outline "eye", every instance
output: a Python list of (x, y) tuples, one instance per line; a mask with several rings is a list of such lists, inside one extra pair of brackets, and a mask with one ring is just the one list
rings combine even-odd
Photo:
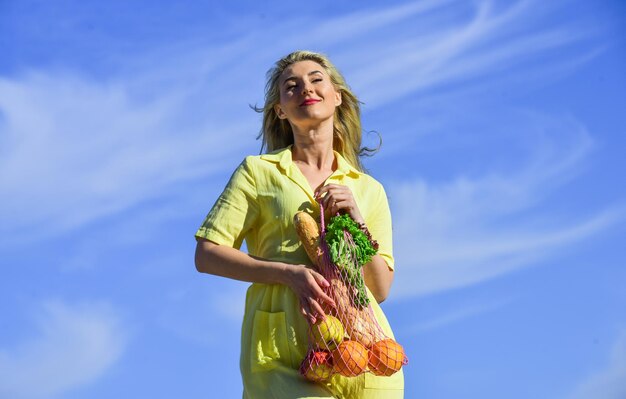
[(312, 81), (313, 83), (320, 82), (324, 79), (321, 78), (317, 78)]
[(295, 84), (291, 84), (285, 87), (286, 92), (287, 91), (293, 90), (296, 86)]

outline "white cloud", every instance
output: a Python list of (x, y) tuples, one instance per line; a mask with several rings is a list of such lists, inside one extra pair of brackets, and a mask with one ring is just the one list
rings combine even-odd
[[(384, 31), (378, 32), (382, 37), (355, 46), (339, 55), (339, 59), (349, 66), (352, 85), (371, 108), (387, 104), (409, 94), (421, 93), (424, 97), (422, 102), (428, 102), (431, 95), (437, 95), (442, 89), (449, 95), (471, 83), (476, 84), (484, 93), (490, 80), (505, 72), (524, 66), (525, 70), (515, 75), (509, 74), (508, 78), (520, 79), (535, 71), (527, 65), (552, 51), (563, 50), (569, 46), (594, 36), (599, 32), (599, 28), (582, 27), (575, 21), (560, 21), (551, 26), (538, 24), (542, 16), (558, 10), (540, 6), (537, 2), (524, 0), (511, 3), (502, 7), (491, 1), (480, 1), (457, 5), (453, 8), (443, 5), (429, 14), (416, 16), (411, 22), (412, 28), (407, 33), (389, 40)], [(558, 63), (560, 72), (569, 69), (588, 58), (574, 62), (579, 55), (560, 53), (560, 59), (535, 64), (534, 68), (548, 70)], [(475, 15), (468, 21), (458, 19), (457, 11), (467, 5)]]
[[(593, 146), (593, 142), (585, 128), (571, 118), (559, 118), (553, 119), (535, 114), (534, 118), (525, 118), (530, 134), (534, 129), (546, 130), (545, 135), (537, 137), (529, 136), (534, 142), (532, 158), (518, 171), (506, 174), (493, 172), (481, 177), (458, 176), (455, 180), (438, 183), (430, 183), (420, 179), (390, 185), (387, 191), (391, 199), (394, 216), (394, 245), (398, 271), (403, 276), (394, 284), (393, 298), (425, 295), (475, 284), (536, 263), (568, 245), (584, 240), (624, 219), (626, 212), (621, 203), (572, 220), (567, 214), (554, 213), (548, 216), (542, 214), (540, 206), (544, 199), (577, 174)], [(568, 221), (558, 221), (559, 215)]]
[[(175, 183), (208, 175), (231, 165), (225, 162), (242, 143), (238, 140), (222, 141), (223, 136), (242, 134), (241, 124), (233, 123), (222, 126), (206, 117), (194, 127), (185, 129), (183, 123), (184, 113), (179, 109), (184, 105), (177, 93), (165, 93), (148, 101), (135, 99), (124, 84), (97, 83), (68, 76), (28, 75), (18, 81), (0, 80), (0, 105), (3, 115), (2, 133), (5, 151), (0, 161), (0, 186), (8, 195), (4, 197), (0, 215), (5, 222), (0, 231), (17, 240), (26, 236), (39, 236), (74, 228), (94, 220), (126, 209), (144, 200), (166, 195)], [(219, 152), (214, 146), (220, 141)]]
[[(302, 42), (313, 38), (313, 42), (322, 43), (325, 48), (337, 44), (341, 45), (352, 39), (358, 39), (369, 33), (395, 26), (399, 23), (410, 21), (414, 23), (417, 18), (425, 18), (430, 12), (437, 11), (455, 0), (421, 0), (384, 8), (371, 9), (356, 12), (327, 19), (320, 24), (315, 23), (316, 28), (311, 32), (307, 31), (304, 36), (296, 35), (288, 38), (281, 43), (281, 47), (292, 48), (301, 48)], [(276, 30), (280, 36), (283, 31), (283, 26), (278, 26)]]
[[(581, 31), (573, 20), (547, 27), (533, 22), (538, 15), (556, 11), (527, 0), (502, 7), (491, 1), (479, 1), (474, 3), (426, 1), (370, 9), (328, 18), (321, 25), (313, 24), (304, 16), (297, 20), (299, 26), (316, 26), (315, 35), (308, 32), (284, 35), (294, 21), (281, 22), (261, 31), (243, 31), (229, 42), (207, 44), (197, 40), (164, 45), (162, 49), (147, 52), (119, 67), (117, 75), (98, 79), (69, 70), (25, 71), (10, 78), (0, 78), (0, 188), (5, 194), (0, 212), (2, 244), (7, 245), (56, 235), (121, 212), (148, 200), (175, 196), (175, 184), (185, 181), (207, 181), (213, 173), (228, 173), (246, 153), (254, 153), (259, 144), (252, 140), (259, 128), (259, 117), (246, 107), (262, 97), (262, 75), (277, 56), (299, 47), (324, 48), (350, 77), (350, 81), (364, 101), (373, 106), (391, 103), (410, 93), (419, 93), (428, 89), (430, 101), (437, 99), (437, 90), (469, 77), (489, 79), (498, 70), (510, 68), (536, 58), (546, 50), (558, 49), (583, 39), (590, 31)], [(475, 16), (468, 22), (459, 17), (459, 10), (468, 11), (475, 9)], [(273, 44), (270, 52), (258, 42)], [(344, 29), (352, 34), (341, 34), (336, 29)], [(130, 69), (129, 65), (140, 69), (139, 73)]]
[(626, 397), (626, 331), (623, 331), (615, 343), (610, 355), (609, 364), (603, 369), (596, 372), (580, 383), (569, 399), (622, 399)]
[(23, 338), (14, 348), (0, 348), (0, 398), (27, 399), (50, 398), (70, 390), (93, 382), (105, 373), (122, 355), (127, 341), (126, 332), (121, 328), (119, 318), (110, 307), (102, 304), (93, 304), (69, 305), (55, 300), (43, 304), (41, 311), (36, 318), (36, 333)]

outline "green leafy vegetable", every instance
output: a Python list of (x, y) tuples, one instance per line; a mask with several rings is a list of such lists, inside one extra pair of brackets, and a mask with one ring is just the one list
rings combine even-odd
[(361, 270), (364, 264), (370, 261), (377, 251), (365, 233), (360, 229), (355, 221), (347, 214), (343, 214), (331, 218), (329, 223), (326, 228), (326, 233), (325, 238), (329, 248), (331, 259), (338, 267), (341, 273), (349, 284), (356, 290), (356, 295), (354, 299), (355, 305), (362, 307), (366, 307), (369, 303)]

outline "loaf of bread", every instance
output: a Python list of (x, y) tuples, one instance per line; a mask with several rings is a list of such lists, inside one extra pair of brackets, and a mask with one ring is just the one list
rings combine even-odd
[(320, 244), (320, 230), (318, 225), (314, 218), (309, 214), (303, 211), (295, 213), (294, 220), (294, 224), (296, 231), (305, 250), (310, 259), (316, 267), (319, 272), (321, 269), (322, 256), (323, 256)]

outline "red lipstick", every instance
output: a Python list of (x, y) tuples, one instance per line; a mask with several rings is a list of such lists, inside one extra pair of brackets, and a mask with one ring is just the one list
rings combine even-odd
[(299, 105), (302, 106), (306, 106), (314, 104), (320, 102), (320, 100), (316, 99), (306, 99)]

